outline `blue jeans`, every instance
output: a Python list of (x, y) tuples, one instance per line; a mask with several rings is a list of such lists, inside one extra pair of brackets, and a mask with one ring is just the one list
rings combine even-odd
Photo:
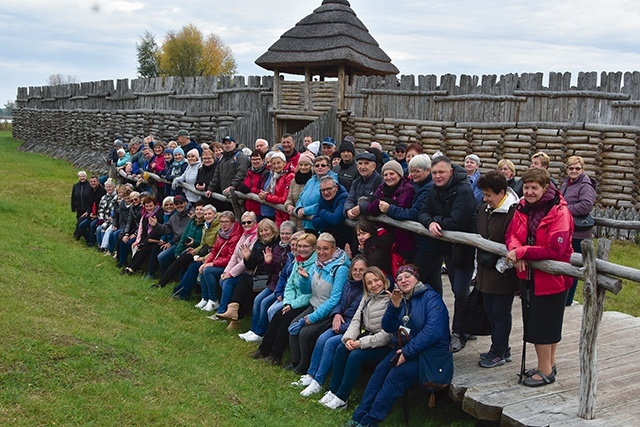
[(329, 329), (321, 334), (316, 342), (312, 355), (311, 362), (307, 373), (314, 378), (314, 380), (320, 384), (323, 385), (330, 370), (333, 364), (335, 351), (338, 346), (342, 344), (341, 341), (343, 334), (337, 334), (331, 329)]
[(126, 243), (120, 240), (120, 245), (118, 249), (118, 258), (119, 264), (123, 267), (127, 265), (127, 259), (129, 254), (131, 250), (131, 246), (135, 239), (128, 239), (130, 240)]
[(273, 318), (278, 311), (282, 310), (283, 305), (283, 301), (278, 301), (277, 298), (276, 299), (268, 309), (267, 311), (268, 321), (271, 322)]
[(189, 300), (192, 290), (196, 286), (199, 268), (203, 263), (199, 261), (195, 261), (190, 263), (185, 272), (182, 276), (180, 281), (174, 289), (174, 294), (180, 298), (184, 300)]
[(97, 236), (97, 230), (99, 227), (98, 222), (99, 224), (99, 219), (95, 219), (91, 221), (90, 226), (90, 237), (88, 242), (88, 246), (93, 246), (96, 244)]
[(218, 284), (220, 277), (224, 271), (224, 267), (218, 267), (213, 266), (204, 268), (201, 278), (202, 297), (203, 299), (217, 301), (218, 299), (217, 292)]
[(220, 306), (218, 310), (218, 314), (226, 313), (228, 304), (232, 301), (233, 294), (235, 287), (239, 280), (239, 277), (229, 277), (228, 279), (222, 280), (220, 284), (222, 289), (222, 294), (220, 300)]
[(121, 229), (116, 229), (118, 230), (113, 231), (109, 237), (108, 251), (113, 252), (116, 250), (118, 241), (118, 237), (121, 233)]
[(363, 364), (368, 363), (375, 365), (381, 361), (392, 349), (387, 346), (375, 348), (363, 349), (357, 349), (350, 351), (343, 344), (338, 346), (335, 352), (334, 359), (332, 377), (329, 389), (343, 401), (347, 401), (350, 394), (360, 373)]
[(451, 329), (453, 333), (459, 334), (463, 344), (465, 345), (468, 335), (463, 334), (462, 329), (467, 306), (467, 301), (470, 291), (470, 286), (474, 271), (474, 267), (466, 268), (455, 268), (451, 258), (446, 257), (445, 262), (447, 269), (447, 273), (449, 277), (452, 291), (454, 295), (454, 311), (452, 325)]
[(88, 245), (91, 240), (90, 231), (91, 224), (92, 220), (89, 216), (87, 216), (78, 223), (77, 228), (79, 234), (84, 237), (87, 244)]
[(259, 336), (263, 336), (266, 331), (268, 324), (268, 316), (267, 311), (271, 304), (276, 301), (276, 297), (273, 291), (268, 288), (264, 288), (255, 298), (253, 303), (252, 318), (251, 326), (250, 330)]
[(395, 356), (395, 351), (391, 351), (378, 365), (368, 382), (359, 405), (353, 414), (352, 419), (357, 422), (364, 425), (376, 425), (386, 418), (391, 409), (393, 404), (397, 398), (403, 396), (407, 388), (418, 382), (418, 373), (419, 357), (407, 361), (401, 365), (391, 368), (390, 363), (391, 359)]
[(172, 246), (158, 254), (157, 258), (159, 269), (159, 276), (162, 277), (170, 265), (174, 262), (176, 258), (175, 253), (175, 246)]

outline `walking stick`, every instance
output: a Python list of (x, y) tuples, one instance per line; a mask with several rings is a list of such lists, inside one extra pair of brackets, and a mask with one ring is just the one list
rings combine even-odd
[(519, 384), (523, 382), (526, 376), (525, 374), (526, 370), (526, 342), (524, 332), (526, 329), (527, 314), (529, 306), (530, 300), (529, 287), (526, 281), (522, 281), (521, 292), (520, 296), (522, 305), (523, 327), (523, 344), (521, 360), (520, 372), (517, 374), (519, 378), (518, 383)]

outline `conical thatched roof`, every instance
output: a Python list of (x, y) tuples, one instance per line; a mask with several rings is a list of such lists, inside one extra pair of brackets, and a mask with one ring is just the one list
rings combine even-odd
[(389, 58), (370, 34), (365, 26), (358, 18), (347, 0), (324, 0), (319, 8), (296, 24), (296, 26), (288, 31), (261, 56), (254, 63), (270, 71), (277, 68), (280, 72), (305, 75), (305, 67), (310, 66), (313, 74), (322, 74), (328, 77), (337, 77), (339, 66), (344, 64), (347, 74), (366, 75), (386, 75), (400, 73)]

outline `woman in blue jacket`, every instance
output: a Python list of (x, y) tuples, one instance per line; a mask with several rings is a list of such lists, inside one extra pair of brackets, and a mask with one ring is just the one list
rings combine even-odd
[[(448, 351), (450, 346), (449, 318), (447, 309), (440, 295), (430, 287), (420, 282), (417, 268), (412, 265), (406, 265), (399, 268), (396, 278), (396, 288), (390, 294), (390, 302), (382, 320), (382, 326), (385, 331), (393, 334), (391, 346), (395, 349), (381, 361), (370, 378), (360, 403), (353, 415), (350, 424), (375, 426), (386, 418), (395, 400), (403, 395), (408, 387), (419, 381), (419, 354), (428, 349), (436, 349)], [(398, 332), (408, 337), (406, 342), (398, 342)]]

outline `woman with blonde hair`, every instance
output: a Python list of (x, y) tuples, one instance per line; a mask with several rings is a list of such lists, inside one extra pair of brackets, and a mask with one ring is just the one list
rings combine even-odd
[(497, 171), (506, 178), (508, 187), (514, 191), (518, 197), (522, 197), (522, 181), (516, 177), (516, 169), (514, 163), (510, 160), (506, 159), (502, 159), (498, 162)]

